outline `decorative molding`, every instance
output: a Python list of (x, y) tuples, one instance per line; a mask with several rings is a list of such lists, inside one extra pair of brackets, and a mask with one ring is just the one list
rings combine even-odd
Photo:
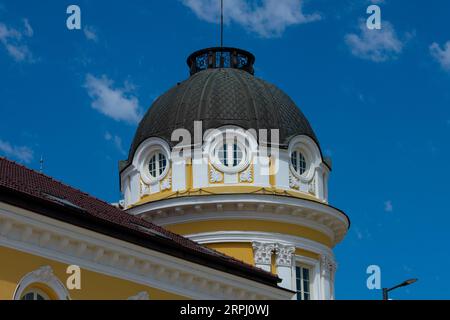
[[(228, 219), (250, 219), (283, 222), (308, 227), (323, 233), (331, 239), (334, 245), (340, 242), (347, 232), (349, 223), (345, 215), (338, 210), (326, 204), (315, 201), (279, 196), (258, 194), (219, 194), (221, 195), (195, 196), (167, 199), (163, 201), (148, 203), (130, 209), (126, 211), (132, 215), (142, 216), (147, 220), (162, 226), (181, 223)], [(184, 209), (182, 213), (173, 211), (173, 207), (179, 207)], [(218, 211), (217, 204), (222, 204), (223, 213)], [(284, 208), (282, 212), (275, 213), (280, 206)]]
[(324, 277), (333, 281), (335, 272), (337, 268), (337, 265), (332, 257), (328, 255), (322, 255), (320, 260), (321, 266), (321, 270), (322, 274)]
[(312, 180), (312, 179), (315, 174), (315, 170), (320, 164), (322, 162), (320, 150), (314, 140), (309, 137), (305, 135), (300, 135), (292, 138), (289, 143), (288, 152), (289, 160), (290, 160), (291, 153), (295, 150), (301, 151), (305, 158), (307, 163), (307, 167), (306, 172), (301, 175), (295, 171), (292, 165), (291, 161), (289, 161), (289, 165), (292, 173), (303, 182), (307, 183)]
[(141, 177), (139, 180), (140, 180), (140, 196), (142, 196), (147, 195), (151, 193), (150, 190), (150, 186), (143, 181)]
[(315, 176), (309, 184), (308, 188), (308, 192), (313, 195), (316, 195), (316, 179)]
[[(0, 245), (68, 264), (75, 264), (85, 269), (141, 284), (192, 299), (236, 299), (236, 293), (242, 291), (243, 299), (290, 299), (290, 294), (277, 288), (184, 260), (85, 229), (81, 228), (0, 202), (0, 230), (6, 231), (0, 239)], [(42, 246), (39, 241), (44, 233), (49, 233), (50, 237)], [(24, 241), (23, 233), (30, 233), (30, 228), (33, 236)], [(48, 269), (38, 272), (42, 277), (49, 274)], [(212, 286), (218, 286), (224, 290), (212, 291)]]
[(299, 179), (292, 174), (291, 169), (289, 172), (289, 184), (290, 188), (294, 189), (299, 190), (300, 186), (300, 182)]
[(252, 183), (253, 181), (253, 171), (251, 166), (244, 171), (239, 174), (240, 183), (241, 182), (245, 182)]
[(49, 288), (52, 292), (60, 300), (69, 300), (69, 294), (67, 290), (60, 280), (55, 276), (51, 267), (47, 265), (48, 266), (43, 266), (31, 272), (26, 275), (20, 280), (18, 285), (15, 290), (13, 297), (14, 300), (20, 300), (24, 292), (27, 288), (36, 284), (43, 284)]
[(148, 292), (144, 291), (142, 291), (133, 296), (131, 296), (126, 300), (150, 300), (150, 298)]
[(223, 181), (223, 174), (217, 170), (212, 166), (210, 166), (209, 171), (209, 179), (210, 183), (219, 183)]
[(321, 255), (326, 255), (333, 256), (332, 250), (328, 247), (312, 240), (300, 237), (276, 233), (261, 232), (255, 231), (219, 231), (215, 232), (209, 232), (185, 235), (188, 238), (201, 244), (218, 243), (225, 243), (229, 242), (236, 243), (250, 243), (254, 242), (271, 243), (278, 243), (282, 245), (293, 246), (300, 249)]
[(172, 179), (170, 171), (168, 175), (164, 180), (161, 181), (161, 190), (167, 190), (171, 189), (172, 185)]
[(275, 244), (273, 243), (269, 243), (253, 242), (252, 244), (254, 256), (254, 260), (256, 265), (271, 265), (271, 263), (272, 255), (275, 249)]
[(285, 245), (279, 244), (277, 243), (275, 247), (276, 259), (276, 265), (279, 266), (291, 267), (292, 265), (293, 258), (295, 255), (295, 247), (290, 245)]

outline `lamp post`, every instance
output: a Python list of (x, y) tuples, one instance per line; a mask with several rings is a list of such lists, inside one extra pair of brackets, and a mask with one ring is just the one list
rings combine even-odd
[(416, 282), (419, 279), (410, 279), (403, 282), (402, 283), (391, 288), (383, 288), (382, 290), (383, 296), (383, 300), (388, 300), (388, 293), (391, 291), (400, 287), (408, 286), (409, 285)]

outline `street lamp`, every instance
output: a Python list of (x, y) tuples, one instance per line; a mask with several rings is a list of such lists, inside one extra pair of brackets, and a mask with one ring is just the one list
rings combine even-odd
[(416, 282), (419, 279), (410, 279), (403, 282), (402, 283), (391, 288), (384, 288), (382, 289), (383, 295), (383, 300), (388, 300), (388, 293), (391, 291), (400, 287), (408, 286), (409, 285)]

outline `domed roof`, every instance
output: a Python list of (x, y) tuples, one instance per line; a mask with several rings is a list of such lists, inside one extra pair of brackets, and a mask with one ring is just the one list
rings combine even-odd
[[(298, 135), (306, 135), (312, 138), (318, 144), (317, 139), (307, 119), (289, 96), (274, 85), (254, 76), (252, 66), (242, 67), (216, 67), (194, 68), (191, 64), (191, 76), (186, 80), (178, 84), (159, 97), (149, 109), (141, 121), (136, 132), (129, 154), (129, 162), (139, 145), (149, 137), (158, 137), (164, 139), (172, 146), (179, 142), (171, 142), (171, 135), (174, 130), (180, 128), (185, 128), (194, 136), (194, 121), (202, 121), (203, 132), (208, 129), (220, 127), (226, 125), (234, 125), (247, 129), (255, 129), (257, 133), (259, 129), (279, 129), (280, 145), (286, 147), (291, 137)], [(192, 56), (187, 59), (189, 64)]]

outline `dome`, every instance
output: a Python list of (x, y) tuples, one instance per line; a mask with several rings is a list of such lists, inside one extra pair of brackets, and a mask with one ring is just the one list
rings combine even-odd
[[(194, 121), (202, 121), (203, 131), (227, 125), (233, 125), (249, 129), (279, 129), (281, 147), (286, 148), (290, 138), (299, 135), (305, 135), (311, 138), (319, 145), (316, 137), (308, 121), (304, 115), (288, 95), (274, 85), (258, 78), (253, 75), (253, 55), (243, 50), (231, 48), (210, 48), (195, 52), (188, 59), (191, 75), (188, 79), (176, 85), (158, 98), (148, 110), (138, 126), (130, 151), (128, 159), (132, 159), (135, 151), (142, 142), (151, 137), (158, 137), (167, 141), (173, 147), (177, 142), (171, 142), (171, 134), (175, 129), (182, 128), (188, 129), (193, 137)], [(217, 53), (224, 54), (225, 51), (229, 54), (228, 58), (220, 59), (221, 63), (200, 61), (199, 58), (216, 57)]]

